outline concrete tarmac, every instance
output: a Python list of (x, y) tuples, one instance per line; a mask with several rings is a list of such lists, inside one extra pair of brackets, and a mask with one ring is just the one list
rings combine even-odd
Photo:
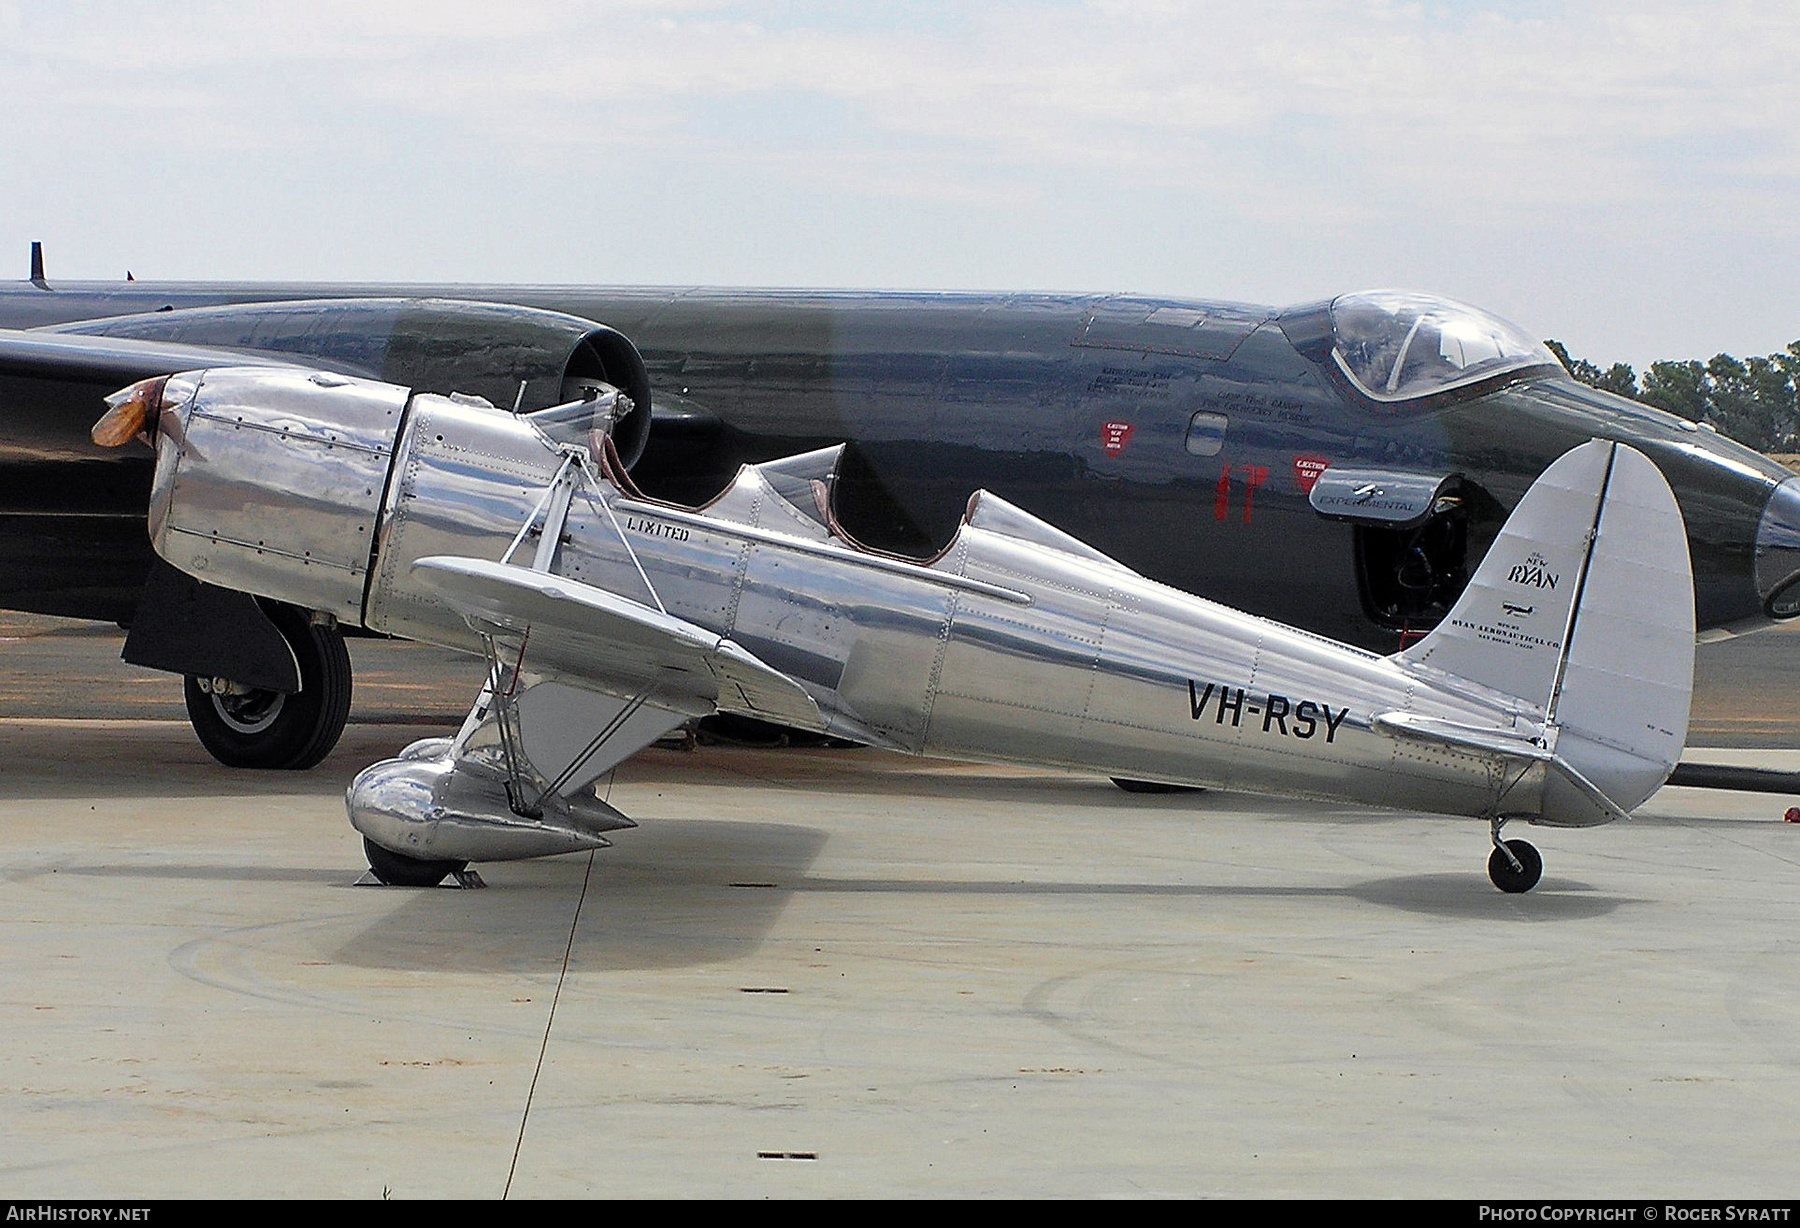
[[(865, 750), (652, 749), (618, 770), (608, 800), (643, 823), (598, 854), (481, 867), (488, 890), (358, 888), (364, 861), (340, 797), (354, 770), (456, 720), (480, 669), (399, 645), (358, 644), (358, 721), (326, 763), (309, 773), (235, 773), (216, 767), (177, 718), (69, 719), (78, 686), (51, 664), (84, 634), (68, 626), (16, 635), (5, 645), (0, 696), (0, 1197), (1145, 1196), (1792, 1198), (1800, 1186), (1800, 826), (1779, 821), (1786, 797), (1665, 788), (1629, 825), (1530, 833), (1547, 860), (1542, 886), (1515, 898), (1487, 884), (1483, 824), (1240, 796), (1138, 796), (1079, 775), (927, 763)], [(1800, 755), (1755, 747), (1708, 755), (1799, 768)], [(404, 725), (407, 703), (437, 722)]]

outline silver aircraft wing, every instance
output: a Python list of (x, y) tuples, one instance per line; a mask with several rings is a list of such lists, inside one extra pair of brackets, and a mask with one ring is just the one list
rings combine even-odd
[[(602, 774), (691, 717), (724, 710), (797, 728), (827, 730), (817, 704), (801, 686), (718, 633), (576, 580), (535, 569), (467, 557), (437, 555), (416, 560), (411, 573), (489, 641), (490, 680), (455, 739), (427, 739), (357, 775), (346, 798), (352, 822), (377, 849), (404, 850), (388, 881), (435, 882), (447, 869), (433, 858), (441, 848), (475, 849), (481, 859), (509, 859), (605, 847), (609, 831), (634, 825), (593, 788)], [(429, 820), (421, 825), (407, 818), (422, 804)]]
[(433, 556), (417, 560), (412, 570), (466, 619), (495, 631), (527, 636), (532, 668), (610, 692), (629, 694), (654, 686), (658, 706), (715, 709), (822, 733), (828, 728), (813, 698), (795, 680), (772, 668), (729, 639), (629, 599), (568, 578), (519, 566), (463, 557)]

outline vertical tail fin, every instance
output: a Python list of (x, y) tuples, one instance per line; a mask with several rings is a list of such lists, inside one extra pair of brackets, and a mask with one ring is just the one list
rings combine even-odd
[[(1546, 748), (1623, 810), (1632, 809), (1660, 787), (1679, 760), (1686, 736), (1693, 676), (1694, 632), (1693, 582), (1683, 518), (1664, 477), (1645, 456), (1625, 445), (1596, 440), (1573, 449), (1550, 466), (1521, 500), (1448, 617), (1424, 639), (1399, 656), (1410, 667), (1439, 670), (1518, 698), (1544, 714)], [(1546, 819), (1559, 806), (1546, 795)]]

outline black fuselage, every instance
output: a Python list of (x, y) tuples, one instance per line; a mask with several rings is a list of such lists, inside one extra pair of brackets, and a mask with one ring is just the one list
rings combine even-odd
[[(612, 325), (637, 343), (654, 383), (656, 422), (634, 476), (652, 494), (699, 503), (723, 486), (738, 464), (850, 440), (852, 466), (837, 495), (847, 530), (878, 548), (921, 554), (949, 537), (971, 491), (984, 486), (1152, 577), (1237, 607), (1379, 650), (1436, 621), (1521, 493), (1561, 453), (1593, 436), (1625, 440), (1652, 456), (1674, 485), (1688, 524), (1700, 627), (1748, 626), (1764, 613), (1754, 551), (1766, 503), (1786, 471), (1728, 440), (1543, 369), (1412, 406), (1389, 406), (1358, 395), (1329, 360), (1324, 304), (1278, 312), (1238, 304), (1083, 296), (438, 286), (129, 284), (0, 289), (0, 327), (31, 328), (170, 310), (164, 340), (255, 347), (256, 337), (181, 331), (181, 309), (222, 304), (389, 295), (473, 299), (553, 309)], [(129, 621), (150, 557), (143, 532), (149, 453), (105, 453), (86, 442), (105, 382), (51, 381), (0, 377), (0, 606)], [(1445, 477), (1450, 497), (1419, 523), (1396, 527), (1322, 517), (1307, 494), (1327, 465)], [(361, 337), (354, 365), (367, 370), (384, 339)]]

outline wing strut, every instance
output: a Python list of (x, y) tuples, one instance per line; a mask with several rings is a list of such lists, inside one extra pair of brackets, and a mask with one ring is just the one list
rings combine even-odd
[(566, 525), (570, 505), (577, 490), (585, 485), (584, 497), (604, 511), (658, 612), (668, 613), (608, 500), (595, 497), (594, 492), (601, 480), (586, 450), (579, 445), (558, 445), (564, 456), (563, 462), (499, 561), (506, 563), (510, 561), (542, 514), (544, 521), (531, 568), (547, 574), (551, 569)]
[(507, 679), (507, 670), (499, 656), (496, 640), (491, 634), (483, 634), (481, 638), (489, 665), (488, 680), (466, 719), (459, 741), (477, 728), (492, 709), (507, 774), (506, 793), (511, 810), (522, 817), (539, 818), (542, 814), (542, 794), (534, 804), (525, 804), (525, 773), (520, 748), (522, 734), (517, 726), (517, 709), (513, 701), (530, 633), (528, 629), (521, 638), (518, 655)]
[(578, 460), (572, 453), (567, 453), (562, 464), (545, 488), (501, 558), (501, 562), (510, 562), (542, 513), (544, 522), (532, 565), (534, 570), (548, 571), (565, 527), (568, 510), (571, 500)]

